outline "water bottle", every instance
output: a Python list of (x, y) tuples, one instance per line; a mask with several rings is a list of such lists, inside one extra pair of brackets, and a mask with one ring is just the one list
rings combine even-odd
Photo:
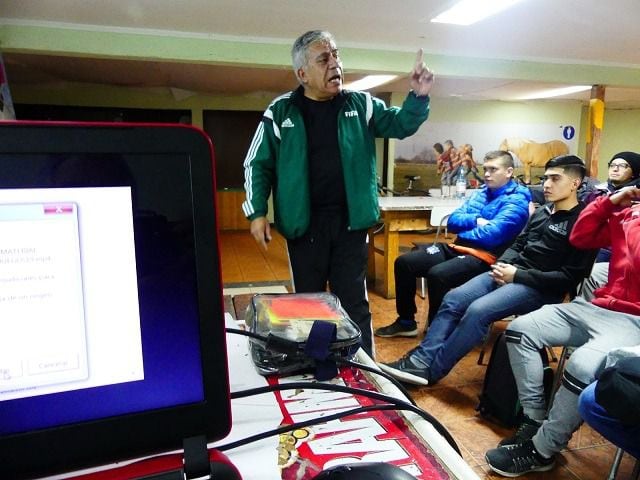
[(458, 175), (456, 182), (456, 198), (464, 199), (466, 195), (466, 178), (465, 174), (464, 167), (460, 167)]

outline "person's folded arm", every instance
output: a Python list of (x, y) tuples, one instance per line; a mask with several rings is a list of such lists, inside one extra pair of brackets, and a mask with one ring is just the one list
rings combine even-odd
[[(508, 242), (513, 239), (519, 234), (529, 218), (528, 203), (521, 204), (514, 202), (505, 202), (501, 207), (495, 217), (490, 219), (488, 223), (482, 226), (477, 226), (477, 221), (478, 215), (475, 220), (475, 227), (469, 229), (465, 231), (456, 231), (450, 226), (451, 222), (451, 216), (448, 223), (449, 230), (457, 234), (459, 238), (476, 244), (480, 247), (489, 250), (496, 248)], [(469, 224), (471, 220), (470, 214), (466, 217), (459, 217)]]
[(514, 277), (514, 283), (519, 283), (544, 291), (575, 294), (576, 287), (589, 273), (594, 261), (597, 250), (576, 250), (572, 252), (564, 265), (557, 270), (547, 271), (532, 268), (530, 269), (518, 269)]
[(613, 204), (608, 196), (600, 197), (588, 204), (580, 214), (574, 225), (570, 235), (570, 240), (571, 244), (578, 248), (584, 249), (599, 248), (607, 247), (611, 245), (611, 241), (608, 223), (611, 214), (620, 208)]

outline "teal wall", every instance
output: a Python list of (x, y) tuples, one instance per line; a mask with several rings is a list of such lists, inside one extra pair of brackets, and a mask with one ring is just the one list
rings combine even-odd
[[(11, 86), (14, 103), (115, 107), (178, 109), (191, 109), (193, 125), (202, 127), (202, 110), (246, 110), (263, 111), (277, 94), (265, 94), (240, 96), (194, 95), (182, 99), (174, 97), (166, 88), (133, 88), (80, 84), (69, 84), (58, 88), (19, 85)], [(577, 133), (578, 154), (585, 158), (586, 129), (588, 118), (587, 108), (577, 101), (538, 101), (516, 102), (490, 101), (471, 101), (443, 98), (433, 98), (431, 104), (430, 122), (537, 123), (569, 123), (580, 126)], [(606, 109), (599, 164), (599, 178), (606, 174), (606, 164), (614, 153), (624, 150), (640, 151), (640, 109), (616, 110)], [(401, 105), (405, 94), (394, 94), (386, 98), (390, 104)], [(382, 142), (378, 142), (378, 171), (382, 173)], [(390, 144), (390, 158), (394, 158), (393, 140)], [(388, 181), (393, 178), (393, 172), (389, 171)]]
[[(206, 34), (184, 34), (177, 32), (109, 27), (60, 25), (49, 23), (11, 22), (0, 25), (0, 51), (10, 53), (135, 60), (244, 67), (290, 68), (290, 40), (283, 39), (229, 38)], [(15, 103), (142, 108), (191, 109), (193, 125), (202, 126), (202, 111), (208, 109), (263, 110), (277, 93), (240, 96), (195, 95), (184, 98), (174, 97), (168, 89), (140, 89), (81, 84), (30, 86), (13, 83), (11, 87)], [(511, 81), (528, 80), (554, 83), (595, 84), (640, 87), (638, 68), (610, 65), (568, 64), (561, 62), (544, 63), (522, 60), (506, 60), (487, 58), (470, 58), (429, 53), (426, 61), (438, 75), (460, 78), (493, 78)], [(581, 127), (578, 132), (578, 153), (584, 156), (587, 118), (586, 109), (575, 102), (551, 101), (511, 102), (482, 102), (462, 101), (451, 98), (433, 100), (431, 121), (454, 122), (497, 122), (542, 123), (569, 119)], [(406, 74), (415, 59), (415, 52), (385, 50), (379, 47), (363, 48), (344, 46), (341, 51), (344, 62), (350, 72)], [(636, 133), (640, 109), (627, 110), (606, 110), (599, 165), (604, 165), (613, 153), (622, 150), (640, 150), (640, 140)], [(400, 104), (403, 96), (394, 95), (390, 103)], [(392, 142), (390, 142), (390, 158), (394, 158)], [(382, 151), (382, 143), (378, 142), (378, 152)]]
[(240, 96), (229, 96), (196, 94), (182, 98), (175, 98), (167, 88), (134, 88), (84, 84), (67, 84), (59, 88), (18, 85), (11, 85), (11, 92), (14, 103), (64, 105), (106, 107), (164, 109), (188, 109), (192, 111), (192, 124), (202, 128), (202, 110), (246, 110), (261, 111), (266, 108), (275, 95), (263, 94)]

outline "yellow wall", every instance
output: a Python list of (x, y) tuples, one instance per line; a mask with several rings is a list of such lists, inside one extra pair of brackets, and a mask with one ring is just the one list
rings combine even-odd
[(605, 110), (604, 126), (600, 154), (600, 167), (603, 172), (607, 172), (605, 166), (615, 153), (622, 151), (631, 151), (640, 152), (640, 108), (635, 109), (619, 110)]

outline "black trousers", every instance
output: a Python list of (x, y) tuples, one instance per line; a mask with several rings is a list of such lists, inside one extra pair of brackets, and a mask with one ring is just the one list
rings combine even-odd
[(483, 261), (471, 255), (462, 255), (444, 243), (438, 243), (434, 246), (422, 246), (416, 250), (402, 255), (395, 260), (394, 269), (396, 300), (396, 308), (399, 318), (407, 320), (415, 320), (415, 314), (417, 310), (415, 301), (416, 289), (416, 278), (421, 277), (427, 278), (427, 286), (429, 306), (428, 313), (428, 323), (435, 317), (445, 295), (450, 289), (461, 285), (477, 275), (490, 269), (489, 265)]
[(338, 297), (343, 307), (362, 332), (362, 348), (373, 357), (371, 316), (369, 308), (365, 279), (368, 251), (366, 230), (349, 231), (346, 217), (336, 212), (313, 214), (310, 227), (303, 237), (287, 241), (295, 289), (296, 293), (324, 292), (327, 288)]

